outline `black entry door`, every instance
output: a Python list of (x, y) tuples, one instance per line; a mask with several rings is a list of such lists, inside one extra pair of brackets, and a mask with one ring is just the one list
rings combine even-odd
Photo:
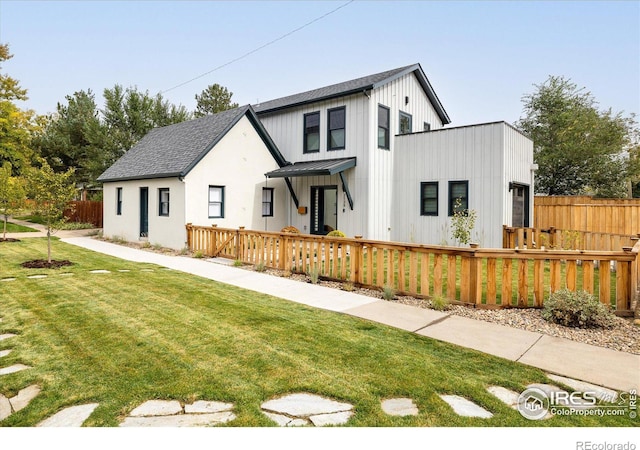
[(148, 187), (141, 187), (140, 190), (140, 237), (148, 237)]
[(325, 235), (329, 232), (337, 229), (337, 186), (316, 186), (311, 188), (311, 221), (310, 228), (312, 234), (316, 234)]
[(529, 186), (516, 184), (512, 184), (512, 227), (529, 227)]

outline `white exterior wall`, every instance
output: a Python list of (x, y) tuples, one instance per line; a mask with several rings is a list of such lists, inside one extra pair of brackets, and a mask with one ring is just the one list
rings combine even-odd
[[(392, 240), (430, 244), (456, 244), (451, 235), (451, 219), (448, 215), (448, 181), (469, 181), (469, 209), (477, 210), (477, 218), (471, 239), (484, 247), (502, 247), (502, 224), (510, 224), (512, 205), (512, 198), (508, 188), (509, 182), (531, 183), (529, 169), (533, 159), (533, 147), (531, 141), (504, 123), (492, 123), (396, 137), (393, 178)], [(438, 182), (438, 216), (420, 216), (420, 182)]]
[[(103, 232), (106, 237), (118, 237), (133, 242), (142, 240), (140, 236), (140, 187), (148, 187), (148, 238), (143, 239), (150, 243), (176, 249), (182, 249), (186, 242), (184, 195), (184, 184), (176, 178), (161, 178), (157, 179), (140, 180), (104, 183), (103, 190), (104, 213), (103, 226)], [(169, 216), (159, 216), (159, 196), (157, 191), (161, 188), (169, 188)], [(118, 186), (123, 189), (122, 200), (122, 215), (117, 215), (116, 194)]]
[[(292, 225), (304, 232), (309, 232), (310, 228), (311, 213), (310, 186), (338, 186), (338, 229), (348, 236), (364, 235), (367, 229), (368, 189), (368, 181), (367, 162), (369, 154), (369, 132), (367, 116), (369, 112), (369, 100), (363, 93), (316, 103), (275, 113), (260, 115), (259, 118), (287, 161), (294, 163), (299, 162), (351, 157), (357, 157), (356, 166), (344, 172), (354, 204), (354, 210), (350, 209), (338, 175), (323, 177), (292, 177), (291, 181), (300, 205), (307, 207), (307, 214), (301, 215), (292, 206), (287, 225)], [(345, 150), (327, 151), (327, 129), (328, 123), (327, 110), (345, 105)], [(304, 114), (320, 111), (320, 152), (303, 154), (303, 140)]]
[[(277, 169), (278, 165), (248, 119), (244, 116), (185, 177), (185, 195), (187, 200), (184, 223), (205, 226), (216, 224), (221, 227), (232, 228), (243, 226), (248, 229), (272, 231), (278, 231), (286, 225), (286, 217), (289, 209), (288, 196), (284, 193), (287, 189), (283, 180), (270, 178), (267, 182), (264, 173)], [(209, 186), (224, 186), (224, 218), (208, 218), (209, 191)], [(274, 217), (262, 217), (262, 187), (274, 187)]]
[[(369, 107), (369, 121), (371, 145), (368, 172), (369, 172), (368, 187), (371, 197), (371, 207), (367, 210), (368, 220), (367, 238), (379, 240), (390, 240), (395, 236), (392, 215), (392, 200), (394, 173), (394, 163), (397, 151), (396, 136), (399, 132), (399, 111), (412, 115), (412, 132), (423, 131), (424, 122), (430, 123), (432, 130), (443, 128), (443, 124), (415, 76), (411, 73), (381, 87), (372, 92), (372, 97)], [(390, 146), (389, 150), (378, 148), (378, 104), (390, 108)], [(408, 103), (405, 103), (405, 97), (408, 97)]]

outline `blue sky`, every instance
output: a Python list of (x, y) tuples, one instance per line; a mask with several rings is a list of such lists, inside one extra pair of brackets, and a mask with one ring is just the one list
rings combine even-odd
[(522, 114), (522, 96), (531, 92), (550, 75), (562, 75), (587, 88), (604, 108), (612, 108), (613, 112), (640, 113), (640, 1), (613, 2), (403, 1), (356, 1), (293, 34), (241, 60), (176, 89), (167, 90), (253, 50), (348, 2), (344, 1), (179, 2), (17, 1), (0, 0), (0, 42), (9, 44), (14, 57), (3, 65), (1, 71), (18, 79), (31, 98), (19, 106), (44, 114), (55, 111), (56, 104), (75, 91), (91, 89), (101, 104), (102, 91), (117, 83), (127, 86), (134, 85), (153, 94), (162, 91), (169, 101), (195, 109), (195, 95), (210, 84), (221, 83), (234, 93), (233, 100), (241, 104), (255, 103), (418, 62), (421, 64), (451, 118), (452, 126), (500, 120), (515, 122)]

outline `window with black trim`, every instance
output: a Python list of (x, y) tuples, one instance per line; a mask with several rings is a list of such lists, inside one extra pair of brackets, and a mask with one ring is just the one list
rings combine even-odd
[(390, 123), (390, 109), (382, 105), (378, 105), (378, 148), (385, 149), (389, 149), (389, 145), (390, 139), (389, 135)]
[(319, 152), (320, 148), (320, 112), (314, 112), (303, 115), (304, 125), (304, 134), (303, 153), (310, 153)]
[(468, 212), (468, 180), (464, 181), (449, 181), (449, 208), (448, 215), (453, 216), (457, 212)]
[(430, 131), (431, 129), (431, 124), (427, 122), (424, 122), (423, 125), (423, 131)]
[(328, 117), (328, 136), (327, 151), (345, 149), (346, 110), (345, 106), (337, 108), (329, 109), (327, 113)]
[(169, 199), (170, 197), (169, 192), (169, 188), (158, 188), (159, 208), (159, 216), (169, 216)]
[(224, 218), (224, 186), (209, 186), (208, 205), (208, 218)]
[(420, 182), (420, 214), (424, 216), (438, 216), (438, 182)]
[(123, 188), (119, 187), (117, 188), (116, 189), (116, 214), (118, 215), (122, 215), (123, 192)]
[(399, 113), (399, 134), (407, 134), (412, 132), (412, 115), (408, 114), (401, 111)]
[(274, 209), (274, 188), (262, 187), (262, 217), (272, 217)]

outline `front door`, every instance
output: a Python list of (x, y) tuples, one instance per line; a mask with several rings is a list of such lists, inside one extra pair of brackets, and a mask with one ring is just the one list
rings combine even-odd
[(337, 186), (316, 186), (311, 188), (311, 221), (310, 228), (312, 234), (316, 234), (325, 235), (329, 232), (337, 229)]
[(516, 184), (512, 184), (512, 227), (529, 227), (529, 186)]
[(140, 237), (148, 237), (148, 187), (141, 187), (140, 190)]

